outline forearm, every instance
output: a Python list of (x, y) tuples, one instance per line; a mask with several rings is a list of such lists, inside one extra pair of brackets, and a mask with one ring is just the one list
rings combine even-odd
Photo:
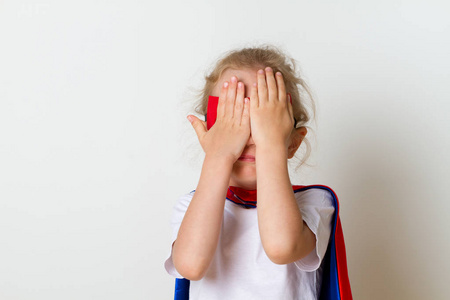
[(194, 195), (186, 212), (179, 230), (177, 239), (173, 248), (173, 262), (179, 273), (187, 278), (197, 280), (201, 279), (209, 266), (217, 247), (223, 216), (225, 200), (233, 163), (226, 159), (205, 157), (198, 185)]
[(297, 242), (303, 230), (303, 221), (301, 213), (296, 202), (289, 176), (287, 162), (287, 151), (285, 147), (273, 145), (265, 147), (257, 147), (256, 160), (258, 207), (258, 223), (261, 240), (263, 247), (268, 255), (275, 260), (282, 260), (298, 246)]

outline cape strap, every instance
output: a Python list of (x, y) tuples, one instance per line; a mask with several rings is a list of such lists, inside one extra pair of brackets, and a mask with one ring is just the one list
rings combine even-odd
[[(256, 208), (257, 206), (257, 190), (247, 190), (239, 187), (233, 186), (229, 186), (228, 190), (227, 191), (226, 199), (231, 201), (238, 205), (239, 205), (245, 208)], [(292, 185), (292, 187), (294, 191), (302, 187), (304, 187), (300, 185)]]
[(226, 199), (231, 201), (238, 205), (239, 205), (245, 208), (256, 208), (257, 206), (257, 190), (248, 190), (241, 188), (233, 186), (229, 186), (227, 193)]

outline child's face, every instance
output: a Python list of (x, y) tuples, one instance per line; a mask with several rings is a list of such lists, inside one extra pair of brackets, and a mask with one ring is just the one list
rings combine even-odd
[[(238, 81), (243, 83), (245, 91), (244, 96), (246, 97), (250, 97), (250, 89), (254, 82), (257, 82), (257, 70), (266, 68), (264, 66), (260, 66), (250, 69), (246, 68), (238, 69), (226, 69), (222, 74), (212, 91), (210, 96), (219, 97), (222, 85), (226, 81), (230, 82), (232, 76), (236, 76)], [(237, 160), (234, 164), (229, 183), (230, 186), (235, 186), (250, 190), (256, 189), (256, 166), (255, 161)], [(301, 143), (301, 141), (307, 132), (306, 127), (299, 127), (292, 131), (289, 142), (290, 145), (288, 149), (289, 153), (288, 158), (290, 158), (294, 155)], [(256, 147), (250, 132), (250, 135), (246, 145), (243, 150), (242, 155), (249, 155), (255, 157), (256, 153)]]
[[(237, 160), (234, 164), (230, 180), (229, 185), (236, 186), (251, 190), (256, 189), (256, 166), (254, 161)], [(211, 96), (219, 97), (220, 93), (221, 87), (225, 81), (230, 82), (232, 76), (236, 76), (238, 81), (244, 83), (245, 97), (250, 97), (250, 89), (252, 84), (257, 81), (257, 71), (262, 68), (248, 69), (226, 69), (212, 91)], [(256, 150), (251, 133), (246, 145), (243, 150), (242, 154), (255, 156)]]

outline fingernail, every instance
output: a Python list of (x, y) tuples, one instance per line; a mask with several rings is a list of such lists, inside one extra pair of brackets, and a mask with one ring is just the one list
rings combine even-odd
[(191, 116), (187, 116), (187, 118), (190, 122), (191, 124), (192, 122), (193, 121)]

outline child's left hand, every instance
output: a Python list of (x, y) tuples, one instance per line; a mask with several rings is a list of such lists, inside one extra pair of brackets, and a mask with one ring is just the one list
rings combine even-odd
[(278, 71), (275, 76), (270, 66), (264, 70), (259, 70), (257, 74), (257, 85), (253, 84), (251, 88), (250, 99), (250, 113), (251, 133), (257, 149), (260, 146), (274, 146), (283, 145), (287, 149), (290, 135), (293, 129), (294, 122), (292, 105), (287, 96), (283, 77)]

